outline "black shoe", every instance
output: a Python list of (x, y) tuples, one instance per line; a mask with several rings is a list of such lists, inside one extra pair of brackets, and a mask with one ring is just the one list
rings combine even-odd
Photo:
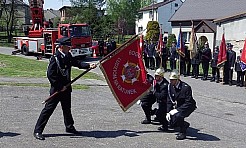
[(217, 80), (216, 83), (220, 83), (220, 80)]
[(41, 140), (45, 140), (44, 136), (40, 133), (33, 133), (33, 135), (36, 139)]
[(141, 124), (151, 124), (151, 120), (148, 120), (146, 119), (142, 121)]
[(186, 133), (179, 133), (176, 137), (177, 140), (184, 140), (186, 137)]
[(232, 86), (232, 83), (229, 83), (229, 86)]
[(198, 79), (198, 76), (195, 76), (195, 79)]
[(191, 78), (195, 78), (195, 76), (191, 76)]
[(214, 82), (215, 80), (215, 78), (213, 78), (209, 81)]
[(164, 132), (168, 132), (168, 127), (165, 127), (161, 126), (157, 128), (159, 129), (157, 130)]
[(74, 128), (68, 129), (70, 128), (66, 128), (66, 132), (69, 133), (76, 134), (80, 134), (80, 132), (79, 132)]

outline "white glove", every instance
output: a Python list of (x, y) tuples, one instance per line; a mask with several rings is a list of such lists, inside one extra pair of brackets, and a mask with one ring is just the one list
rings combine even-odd
[(171, 116), (170, 113), (167, 113), (166, 116), (166, 120), (169, 122), (171, 120)]
[(175, 58), (175, 62), (177, 59), (178, 58)]
[(231, 69), (232, 71), (234, 67), (231, 67)]
[(174, 115), (174, 114), (178, 113), (178, 110), (176, 109), (174, 109), (169, 112), (170, 115)]

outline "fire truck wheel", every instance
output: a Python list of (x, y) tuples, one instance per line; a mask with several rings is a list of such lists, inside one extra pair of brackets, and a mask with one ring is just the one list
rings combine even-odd
[(25, 45), (23, 45), (22, 48), (22, 52), (24, 55), (28, 55), (29, 51), (27, 46)]

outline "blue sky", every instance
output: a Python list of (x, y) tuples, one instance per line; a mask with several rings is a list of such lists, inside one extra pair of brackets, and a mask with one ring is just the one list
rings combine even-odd
[(44, 9), (48, 9), (53, 8), (51, 9), (57, 10), (61, 8), (63, 6), (70, 6), (70, 1), (68, 0), (44, 0)]

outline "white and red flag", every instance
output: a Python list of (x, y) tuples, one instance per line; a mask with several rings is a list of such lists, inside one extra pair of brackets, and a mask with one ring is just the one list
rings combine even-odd
[(131, 42), (127, 44), (123, 47), (117, 50), (117, 51), (114, 55), (110, 55), (109, 58), (103, 61), (100, 61), (100, 67), (113, 94), (123, 111), (125, 111), (128, 109), (144, 95), (147, 93), (151, 86), (151, 84), (147, 82), (146, 77), (147, 73), (144, 66), (142, 58), (142, 52), (140, 46), (140, 39), (136, 39)]

